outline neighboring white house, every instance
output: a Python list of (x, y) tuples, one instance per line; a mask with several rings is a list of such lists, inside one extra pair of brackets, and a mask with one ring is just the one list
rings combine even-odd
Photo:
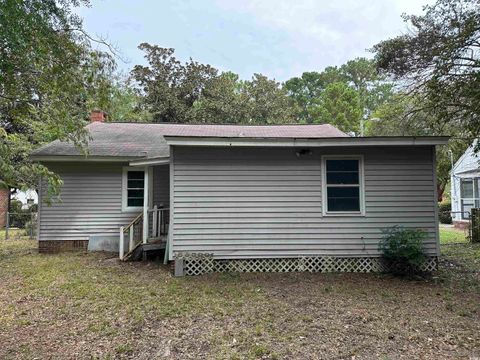
[(480, 157), (474, 151), (477, 141), (475, 141), (465, 152), (453, 166), (451, 174), (451, 191), (452, 213), (452, 218), (454, 223), (458, 228), (468, 224), (472, 207), (480, 207)]

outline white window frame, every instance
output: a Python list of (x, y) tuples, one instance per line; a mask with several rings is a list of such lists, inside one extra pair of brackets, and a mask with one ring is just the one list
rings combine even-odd
[[(460, 178), (460, 204), (461, 218), (462, 220), (466, 220), (470, 219), (466, 216), (466, 212), (464, 212), (464, 201), (468, 201), (472, 203), (474, 203), (473, 204), (472, 208), (476, 208), (478, 203), (480, 203), (480, 194), (478, 194), (478, 191), (476, 182), (480, 182), (480, 178), (478, 177), (472, 177), (468, 178)], [(462, 190), (462, 183), (467, 180), (473, 181), (472, 182), (472, 193), (473, 197), (463, 197)], [(471, 211), (469, 211), (470, 215), (471, 218)]]
[[(142, 168), (136, 167), (132, 167), (128, 166), (130, 167), (123, 167), (122, 172), (122, 211), (125, 212), (137, 212), (143, 210), (143, 206), (128, 206), (128, 192), (127, 188), (128, 182), (128, 172), (131, 171), (141, 171), (145, 172)], [(144, 198), (145, 196), (145, 187), (144, 189)]]
[[(365, 191), (364, 186), (365, 182), (364, 177), (364, 159), (363, 155), (325, 155), (321, 157), (322, 165), (321, 163), (322, 181), (322, 212), (323, 216), (365, 216)], [(328, 211), (327, 178), (327, 170), (326, 161), (329, 160), (358, 160), (359, 164), (359, 184), (332, 185), (335, 187), (346, 187), (359, 186), (359, 199), (360, 211)]]

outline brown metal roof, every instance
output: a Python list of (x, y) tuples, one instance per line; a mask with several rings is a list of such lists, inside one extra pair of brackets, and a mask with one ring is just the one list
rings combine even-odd
[[(89, 156), (138, 157), (156, 157), (169, 156), (169, 148), (163, 136), (208, 137), (219, 137), (234, 138), (238, 137), (255, 138), (302, 138), (306, 139), (348, 137), (345, 133), (328, 124), (316, 125), (267, 125), (263, 126), (243, 125), (208, 125), (186, 124), (156, 123), (108, 123), (95, 122), (87, 126), (91, 139), (88, 144)], [(34, 151), (33, 157), (48, 156), (77, 156), (82, 154), (71, 142), (62, 142), (57, 140), (45, 145)]]

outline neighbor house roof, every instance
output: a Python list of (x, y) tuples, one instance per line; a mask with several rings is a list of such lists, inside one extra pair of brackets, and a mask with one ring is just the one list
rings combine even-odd
[[(266, 125), (262, 126), (242, 125), (209, 125), (158, 123), (111, 123), (95, 122), (86, 126), (90, 136), (88, 144), (88, 153), (90, 157), (145, 158), (169, 157), (169, 147), (163, 136), (233, 138), (302, 138), (306, 139), (348, 137), (348, 135), (333, 126), (327, 124), (317, 125)], [(32, 157), (39, 160), (53, 156), (62, 157), (83, 156), (72, 142), (64, 142), (56, 140), (39, 148), (33, 152)]]

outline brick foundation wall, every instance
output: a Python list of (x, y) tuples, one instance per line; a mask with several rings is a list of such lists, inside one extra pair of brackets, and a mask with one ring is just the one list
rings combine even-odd
[(86, 251), (88, 246), (88, 240), (42, 240), (38, 242), (38, 247), (39, 253), (56, 253), (74, 251)]
[(4, 228), (6, 225), (6, 218), (8, 209), (8, 205), (9, 189), (0, 188), (0, 228)]

